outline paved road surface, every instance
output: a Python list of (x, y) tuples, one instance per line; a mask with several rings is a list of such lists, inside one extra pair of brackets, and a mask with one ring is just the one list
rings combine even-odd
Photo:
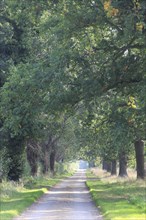
[(82, 171), (79, 171), (73, 176), (65, 180), (58, 184), (46, 194), (36, 203), (34, 204), (26, 211), (20, 216), (14, 219), (15, 220), (102, 220), (102, 217), (97, 210), (97, 209), (92, 201), (88, 190), (85, 185), (85, 181), (86, 179), (85, 175), (85, 171), (81, 170)]

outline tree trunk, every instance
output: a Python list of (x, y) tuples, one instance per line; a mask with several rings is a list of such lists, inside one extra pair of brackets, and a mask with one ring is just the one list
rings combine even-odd
[(54, 150), (53, 150), (50, 155), (50, 169), (51, 173), (55, 174), (54, 173), (55, 169), (55, 157), (56, 155)]
[(127, 157), (125, 152), (121, 152), (119, 156), (119, 175), (120, 177), (124, 177), (128, 176), (127, 171)]
[(24, 143), (22, 139), (18, 137), (11, 138), (9, 135), (8, 145), (9, 145), (7, 149), (8, 149), (8, 153), (10, 161), (9, 164), (8, 178), (9, 180), (18, 181), (21, 177), (23, 172), (24, 164)]
[(40, 157), (40, 161), (42, 165), (42, 170), (43, 174), (47, 174), (49, 170), (50, 160), (49, 153), (51, 149), (51, 145), (52, 137), (50, 136), (48, 136), (48, 140), (42, 143), (41, 145), (41, 149), (42, 151)]
[(102, 168), (103, 170), (107, 170), (107, 163), (104, 159), (102, 162)]
[(45, 148), (44, 152), (43, 152), (41, 157), (40, 160), (40, 161), (42, 165), (42, 170), (43, 174), (47, 174), (49, 170), (49, 153), (48, 149)]
[(107, 172), (111, 172), (111, 162), (107, 162)]
[(49, 152), (48, 149), (45, 153), (45, 159), (44, 157), (45, 161), (45, 173), (48, 173), (49, 169)]
[(116, 160), (112, 160), (112, 166), (111, 171), (111, 175), (117, 175), (117, 164)]
[(26, 149), (27, 155), (27, 159), (31, 169), (31, 175), (33, 176), (37, 175), (38, 163), (38, 156), (39, 152), (37, 151), (39, 151), (37, 143), (33, 142), (35, 141), (30, 140), (27, 144), (27, 151)]
[(111, 162), (103, 160), (103, 165), (102, 166), (103, 170), (106, 170), (107, 172), (111, 172)]
[(136, 161), (137, 177), (139, 179), (143, 179), (145, 178), (144, 163), (144, 142), (141, 140), (137, 140), (139, 141), (135, 141), (135, 147)]

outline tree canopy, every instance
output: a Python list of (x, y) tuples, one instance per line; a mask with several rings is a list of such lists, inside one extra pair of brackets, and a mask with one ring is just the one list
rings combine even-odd
[(71, 156), (76, 155), (80, 148), (85, 149), (85, 155), (94, 155), (95, 157), (99, 155), (103, 158), (111, 160), (118, 159), (122, 151), (127, 155), (131, 155), (134, 149), (131, 147), (135, 141), (145, 140), (145, 114), (146, 106), (145, 94), (146, 86), (145, 82), (146, 72), (146, 5), (144, 0), (131, 0), (127, 1), (119, 0), (97, 0), (93, 1), (85, 0), (80, 1), (74, 0), (52, 1), (42, 0), (38, 2), (31, 0), (27, 1), (9, 0), (5, 0), (0, 3), (1, 8), (0, 23), (0, 93), (0, 124), (1, 148), (6, 147), (13, 163), (15, 159), (14, 152), (17, 144), (18, 146), (18, 158), (23, 158), (22, 154), (28, 142), (31, 144), (33, 139), (42, 148), (42, 153), (47, 152), (49, 158), (55, 152), (54, 157), (64, 159), (65, 155), (69, 158), (68, 151), (72, 152)]

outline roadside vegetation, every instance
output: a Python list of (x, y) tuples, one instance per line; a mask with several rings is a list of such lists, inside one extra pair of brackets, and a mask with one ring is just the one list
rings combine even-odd
[[(9, 203), (14, 208), (16, 200), (19, 204), (21, 195), (31, 195), (28, 203), (32, 202), (46, 190), (46, 184), (40, 185), (34, 176), (45, 176), (49, 174), (62, 173), (62, 167), (56, 168), (56, 163), (64, 164), (66, 162), (81, 159), (87, 160), (90, 165), (96, 165), (96, 159), (103, 163), (103, 169), (115, 175), (122, 177), (128, 176), (127, 167), (132, 166), (137, 171), (134, 179), (144, 180), (146, 176), (146, 165), (145, 161), (146, 153), (146, 119), (145, 115), (146, 109), (146, 98), (145, 94), (146, 88), (146, 8), (145, 0), (133, 0), (129, 1), (121, 0), (97, 0), (91, 1), (65, 0), (42, 0), (38, 1), (32, 0), (0, 0), (0, 7), (0, 179), (2, 189), (6, 192), (3, 196), (3, 207)], [(128, 189), (134, 184), (133, 189), (140, 193), (142, 181), (136, 181), (128, 186), (128, 182), (117, 182), (107, 183), (102, 181), (89, 184), (95, 196), (97, 190), (101, 187), (101, 194), (102, 207), (105, 207), (105, 215), (119, 215), (108, 213), (109, 204), (114, 209), (118, 203), (123, 207), (123, 214), (125, 210), (125, 202), (133, 207), (137, 207), (140, 201), (132, 197), (133, 191), (124, 197), (125, 193), (121, 188)], [(123, 196), (118, 194), (114, 203), (111, 195), (111, 202), (102, 200), (107, 192), (116, 193), (116, 183), (119, 193), (123, 191)], [(23, 175), (27, 180), (27, 176), (31, 177), (27, 184), (16, 186), (18, 182), (22, 183)], [(103, 190), (105, 184), (109, 187), (109, 191)], [(69, 172), (69, 166), (64, 169)], [(10, 194), (17, 194), (16, 198)], [(5, 180), (12, 181), (9, 183), (5, 182)], [(4, 212), (9, 212), (6, 207)], [(7, 185), (8, 190), (4, 190)], [(135, 218), (139, 220), (135, 213)]]
[[(88, 186), (92, 195), (93, 199), (100, 210), (105, 220), (145, 220), (146, 218), (146, 208), (145, 204), (146, 190), (146, 186), (144, 181), (140, 180), (135, 180), (135, 173), (133, 172), (129, 172), (129, 177), (123, 178), (119, 178), (116, 176), (112, 176), (108, 173), (102, 170), (98, 169), (95, 171), (94, 169), (92, 172), (88, 172), (87, 175), (90, 178), (87, 182), (87, 186)], [(91, 178), (95, 178), (96, 176), (97, 180), (93, 179)]]
[[(3, 181), (0, 185), (0, 193), (1, 197), (0, 202), (0, 219), (5, 219), (9, 220), (23, 212), (29, 206), (36, 201), (53, 186), (58, 183), (65, 178), (71, 176), (75, 170), (71, 169), (73, 170), (68, 169), (69, 172), (65, 172), (61, 174), (59, 174), (59, 172), (53, 176), (51, 175), (42, 176), (34, 177), (31, 176), (22, 178), (19, 182), (9, 181)], [(70, 166), (73, 167), (73, 165)]]

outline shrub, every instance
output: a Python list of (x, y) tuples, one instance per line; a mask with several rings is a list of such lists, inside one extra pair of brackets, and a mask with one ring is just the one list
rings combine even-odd
[(11, 161), (11, 160), (8, 154), (6, 147), (4, 147), (4, 148), (0, 150), (0, 156), (1, 154), (0, 159), (0, 181), (2, 181), (2, 180), (7, 178), (7, 176), (9, 169), (9, 165)]

